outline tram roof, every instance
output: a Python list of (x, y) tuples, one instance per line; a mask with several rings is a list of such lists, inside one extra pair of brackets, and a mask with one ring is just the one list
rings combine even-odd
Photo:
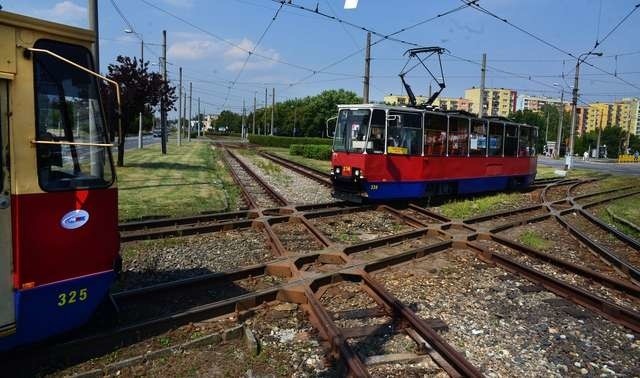
[[(422, 109), (403, 106), (396, 106), (384, 104), (370, 104), (341, 104), (337, 105), (339, 110), (342, 109), (373, 109), (394, 110), (399, 111), (420, 113), (425, 112), (440, 114), (445, 116), (449, 115), (460, 116), (467, 118), (473, 118), (480, 119), (478, 116), (462, 113), (457, 113), (454, 111), (443, 111), (435, 109)], [(489, 117), (485, 117), (484, 120), (489, 121), (507, 123), (535, 128), (539, 128), (536, 126), (520, 123), (514, 121)]]
[(91, 30), (48, 21), (23, 15), (0, 10), (0, 25), (6, 25), (19, 28), (48, 33), (54, 35), (87, 42), (93, 42), (95, 39), (95, 35)]

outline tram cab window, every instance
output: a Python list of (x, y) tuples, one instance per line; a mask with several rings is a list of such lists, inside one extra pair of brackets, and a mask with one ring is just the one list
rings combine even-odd
[(513, 157), (517, 156), (518, 136), (518, 126), (513, 124), (505, 124), (505, 130), (504, 153), (504, 157)]
[(519, 133), (519, 139), (518, 156), (524, 157), (531, 156), (535, 156), (534, 147), (531, 143), (532, 139), (532, 134), (534, 129), (528, 126), (520, 125), (519, 128), (520, 132)]
[(425, 155), (432, 156), (446, 156), (447, 126), (447, 117), (443, 115), (426, 113), (424, 122), (425, 132), (425, 143), (424, 147), (425, 151)]
[(468, 150), (469, 130), (470, 122), (468, 118), (450, 116), (449, 119), (448, 151), (449, 156), (467, 156)]
[(488, 156), (501, 156), (503, 151), (503, 140), (504, 124), (502, 123), (491, 121), (489, 124), (489, 137)]
[(407, 155), (422, 155), (422, 113), (410, 113), (390, 111), (387, 121), (387, 153)]
[(369, 139), (367, 143), (367, 153), (382, 154), (384, 153), (385, 132), (385, 128), (386, 112), (380, 109), (374, 109), (372, 114)]
[(475, 119), (471, 119), (471, 131), (469, 140), (470, 144), (469, 153), (470, 156), (486, 156), (487, 146), (487, 126), (485, 120)]
[(362, 153), (365, 150), (367, 134), (368, 134), (370, 117), (371, 112), (367, 109), (341, 109), (338, 116), (338, 122), (334, 138), (333, 147), (334, 151)]
[[(111, 157), (108, 147), (94, 145), (109, 143), (102, 115), (97, 79), (87, 73), (48, 54), (35, 52), (33, 56), (36, 112), (36, 140), (42, 142), (63, 142), (51, 144), (37, 143), (38, 178), (41, 186), (45, 191), (83, 188), (96, 188), (109, 186), (114, 180)], [(89, 50), (80, 46), (46, 40), (40, 40), (35, 43), (36, 48), (49, 50), (89, 69), (93, 69), (92, 59)], [(73, 143), (85, 143), (88, 145), (79, 145)]]

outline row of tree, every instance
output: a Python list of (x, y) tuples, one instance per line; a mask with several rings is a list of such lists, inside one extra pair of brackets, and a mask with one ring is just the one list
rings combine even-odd
[[(538, 151), (543, 151), (547, 140), (552, 141), (556, 141), (557, 132), (560, 124), (560, 111), (559, 107), (551, 105), (544, 105), (540, 112), (535, 112), (528, 110), (520, 110), (511, 114), (509, 118), (517, 122), (537, 126), (539, 131), (538, 140), (536, 147)], [(628, 135), (627, 131), (619, 127), (610, 126), (601, 130), (600, 137), (600, 146), (607, 146), (607, 152), (609, 157), (615, 158), (619, 155), (625, 152), (626, 143)], [(588, 132), (578, 136), (576, 131), (576, 138), (574, 144), (574, 153), (581, 156), (586, 150), (590, 152), (597, 147), (598, 139), (598, 131)], [(566, 147), (569, 143), (571, 123), (571, 112), (562, 112), (563, 121), (562, 124), (562, 135), (561, 144)], [(640, 137), (633, 134), (629, 136), (629, 148), (632, 153), (637, 150), (640, 150)]]
[[(337, 115), (337, 104), (350, 104), (359, 103), (363, 100), (353, 92), (341, 89), (339, 90), (327, 90), (317, 95), (293, 99), (277, 103), (274, 110), (274, 135), (299, 136), (320, 137), (325, 136), (326, 120)], [(227, 127), (233, 132), (241, 132), (242, 115), (226, 110), (221, 112), (216, 122), (216, 127)], [(272, 107), (261, 108), (255, 111), (255, 134), (270, 134)], [(254, 133), (254, 115), (252, 111), (247, 114), (246, 122), (249, 133)]]

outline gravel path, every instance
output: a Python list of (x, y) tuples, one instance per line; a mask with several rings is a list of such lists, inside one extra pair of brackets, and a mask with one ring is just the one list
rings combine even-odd
[(331, 190), (321, 185), (317, 182), (271, 161), (253, 154), (247, 155), (241, 155), (236, 155), (248, 166), (270, 185), (290, 202), (293, 204), (308, 204), (325, 203), (335, 201), (331, 195)]
[(448, 325), (450, 329), (441, 335), (460, 350), (489, 377), (578, 376), (637, 376), (640, 372), (640, 336), (589, 312), (527, 281), (480, 262), (471, 252), (464, 250), (450, 250), (426, 258), (417, 263), (386, 270), (375, 275), (395, 296), (406, 303), (417, 301), (428, 303), (418, 308), (418, 314), (424, 318), (441, 317)]
[(256, 264), (263, 263), (273, 259), (274, 255), (266, 246), (267, 239), (262, 232), (252, 229), (245, 229), (175, 238), (147, 241), (125, 244), (121, 252), (123, 259), (123, 271), (121, 277), (116, 284), (117, 290), (122, 290), (215, 272), (225, 271)]
[(266, 208), (271, 208), (278, 207), (280, 204), (269, 196), (266, 191), (238, 162), (226, 151), (224, 151), (224, 156), (232, 170), (235, 172), (242, 186), (254, 200), (259, 207)]

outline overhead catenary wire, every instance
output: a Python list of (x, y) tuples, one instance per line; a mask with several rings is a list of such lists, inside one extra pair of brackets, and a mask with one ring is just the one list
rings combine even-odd
[[(507, 19), (499, 16), (491, 11), (478, 4), (477, 2), (469, 0), (461, 0), (463, 3), (480, 12), (486, 14), (503, 22), (525, 34), (554, 49), (577, 60), (579, 57), (569, 51), (564, 49), (553, 43), (548, 41), (537, 35), (511, 22)], [(626, 14), (602, 40), (596, 43), (589, 53), (593, 52), (595, 48), (602, 44), (602, 42), (606, 39), (640, 7), (640, 3), (637, 3), (629, 13)], [(619, 80), (624, 82), (628, 85), (640, 90), (640, 86), (639, 86), (609, 72), (585, 60), (586, 58), (581, 60), (581, 62), (595, 69), (618, 79)]]

